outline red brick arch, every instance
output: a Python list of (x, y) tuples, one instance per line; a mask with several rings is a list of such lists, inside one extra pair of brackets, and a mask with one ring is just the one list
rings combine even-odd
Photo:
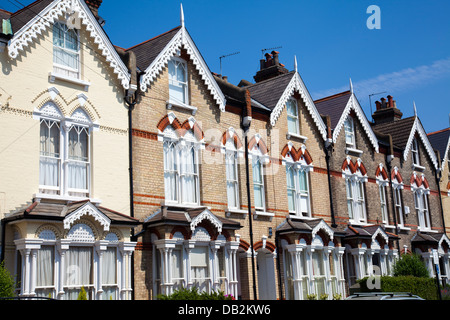
[(299, 148), (298, 150), (293, 146), (289, 147), (287, 143), (283, 148), (281, 152), (281, 156), (286, 157), (288, 153), (289, 154), (290, 154), (293, 160), (296, 161), (303, 159), (308, 165), (312, 163), (312, 158), (308, 150), (306, 149)]
[[(243, 145), (240, 139), (236, 133), (234, 133), (232, 138), (233, 140), (234, 145), (236, 149), (240, 149)], [(231, 138), (230, 130), (228, 129), (223, 133), (222, 138), (221, 140), (223, 145), (225, 145), (227, 141), (227, 140)]]
[(257, 143), (256, 138), (256, 136), (253, 136), (248, 143), (248, 149), (251, 151), (256, 144), (259, 148), (262, 154), (266, 154), (268, 153), (268, 149), (266, 144), (265, 143), (261, 137)]
[[(266, 249), (270, 251), (270, 252), (274, 252), (276, 248), (275, 244), (271, 242), (266, 240), (265, 250)], [(255, 251), (259, 250), (263, 248), (263, 241), (259, 241), (254, 244), (254, 249)]]

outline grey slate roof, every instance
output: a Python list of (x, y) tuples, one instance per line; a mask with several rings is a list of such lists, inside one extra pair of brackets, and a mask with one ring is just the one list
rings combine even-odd
[(415, 120), (415, 116), (410, 117), (402, 119), (392, 122), (382, 123), (377, 125), (373, 125), (372, 128), (376, 131), (382, 133), (391, 135), (394, 146), (399, 147), (397, 148), (405, 149)]
[(291, 71), (291, 72), (253, 84), (243, 87), (249, 90), (252, 98), (267, 107), (271, 110), (273, 110), (287, 86), (291, 80), (295, 73), (295, 71)]
[[(173, 225), (183, 225), (188, 226), (192, 220), (207, 209), (206, 207), (192, 208), (168, 207), (162, 206), (160, 210), (156, 211), (157, 212), (144, 221), (144, 228), (150, 225), (158, 225), (162, 224)], [(211, 213), (213, 215), (221, 222), (224, 229), (237, 229), (241, 228), (240, 223), (230, 219), (225, 218), (215, 215)]]
[(435, 244), (439, 243), (439, 242), (444, 234), (442, 233), (425, 233), (417, 232), (413, 237), (411, 240), (412, 243), (435, 243)]
[(180, 29), (181, 25), (166, 32), (132, 47), (125, 50), (128, 51), (132, 51), (135, 53), (136, 57), (137, 66), (141, 71), (145, 71), (147, 67), (151, 64), (158, 55), (166, 46)]
[(442, 130), (428, 134), (428, 138), (433, 147), (433, 148), (438, 150), (440, 154), (441, 160), (442, 161), (445, 154), (449, 139), (450, 139), (450, 128), (449, 128)]
[(338, 123), (347, 104), (349, 100), (351, 95), (351, 90), (340, 93), (327, 97), (314, 101), (315, 106), (321, 115), (329, 115), (331, 122), (331, 129), (334, 129)]
[[(277, 232), (282, 233), (288, 233), (292, 232), (303, 233), (311, 233), (312, 231), (323, 219), (317, 218), (319, 219), (297, 219), (293, 220), (288, 217), (287, 219), (277, 226)], [(330, 227), (336, 236), (343, 236), (344, 234), (341, 229)]]
[(50, 4), (54, 1), (52, 0), (37, 0), (25, 7), (11, 14), (11, 22), (12, 28), (14, 33), (21, 29), (28, 22), (37, 15)]
[[(20, 210), (5, 217), (4, 220), (8, 221), (30, 219), (38, 219), (62, 221), (65, 217), (90, 201), (87, 200), (69, 203), (70, 202), (47, 201), (41, 200), (41, 202), (34, 202), (24, 210)], [(99, 206), (95, 206), (98, 210), (110, 219), (112, 224), (139, 225), (139, 220), (107, 208)]]

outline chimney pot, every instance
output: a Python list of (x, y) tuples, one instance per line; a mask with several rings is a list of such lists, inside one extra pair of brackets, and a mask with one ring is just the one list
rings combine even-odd
[(387, 96), (388, 100), (388, 107), (393, 108), (394, 106), (393, 97), (390, 95)]
[(381, 102), (377, 101), (375, 102), (376, 106), (376, 110), (380, 110), (382, 106)]

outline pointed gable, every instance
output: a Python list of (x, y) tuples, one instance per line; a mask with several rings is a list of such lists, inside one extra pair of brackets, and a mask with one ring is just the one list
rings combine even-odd
[(370, 125), (358, 100), (352, 90), (344, 92), (320, 99), (314, 102), (320, 115), (326, 115), (330, 116), (331, 124), (331, 128), (333, 131), (333, 142), (335, 143), (342, 129), (343, 129), (345, 120), (352, 110), (355, 113), (357, 118), (362, 126), (368, 138), (377, 153), (379, 150), (378, 140)]
[(225, 109), (226, 100), (206, 63), (184, 25), (184, 18), (182, 18), (182, 25), (166, 32), (139, 45), (126, 49), (135, 52), (139, 69), (145, 73), (141, 77), (140, 88), (144, 93), (168, 63), (168, 62), (180, 49), (185, 49), (199, 74), (210, 93), (223, 113)]
[(59, 17), (69, 13), (76, 12), (82, 25), (86, 28), (87, 32), (98, 47), (98, 51), (109, 65), (120, 81), (124, 89), (129, 89), (130, 80), (130, 76), (127, 68), (121, 59), (115, 48), (87, 5), (84, 0), (38, 0), (11, 15), (11, 23), (14, 34), (8, 45), (8, 53), (11, 59), (15, 59), (41, 35), (57, 21)]
[(433, 147), (434, 148), (439, 151), (441, 160), (441, 168), (444, 169), (445, 163), (450, 156), (450, 128), (449, 128), (431, 133), (427, 135), (430, 142)]

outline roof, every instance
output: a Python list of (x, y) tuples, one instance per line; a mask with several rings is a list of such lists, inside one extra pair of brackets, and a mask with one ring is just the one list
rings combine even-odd
[(379, 225), (370, 225), (368, 226), (349, 226), (346, 230), (346, 238), (354, 237), (361, 238), (371, 238), (379, 231), (385, 234), (389, 238), (393, 239), (397, 239), (399, 237), (398, 236), (392, 233), (386, 231)]
[(295, 73), (295, 71), (291, 71), (291, 72), (253, 84), (243, 87), (248, 89), (253, 99), (267, 107), (271, 110), (273, 110), (277, 104), (291, 80)]
[(151, 225), (182, 225), (189, 226), (194, 219), (205, 212), (211, 217), (218, 220), (220, 222), (223, 229), (237, 229), (241, 228), (240, 223), (230, 219), (224, 218), (213, 214), (205, 207), (191, 208), (169, 207), (163, 206), (144, 221), (144, 227), (147, 227)]
[(288, 233), (292, 232), (303, 233), (312, 233), (315, 228), (321, 224), (333, 232), (334, 235), (340, 236), (344, 235), (342, 231), (337, 228), (330, 227), (329, 225), (325, 223), (323, 219), (317, 218), (319, 219), (297, 219), (293, 220), (288, 216), (287, 219), (277, 227), (277, 232), (282, 233)]
[(450, 241), (446, 234), (444, 233), (426, 233), (418, 232), (411, 238), (411, 243), (420, 244), (439, 244), (442, 240), (446, 241), (448, 246), (450, 246)]
[(135, 53), (137, 66), (142, 71), (146, 70), (155, 59), (177, 33), (180, 30), (181, 26), (178, 26), (166, 32), (127, 49), (124, 51), (132, 51)]
[(11, 22), (12, 28), (14, 33), (21, 29), (25, 25), (37, 15), (50, 4), (54, 1), (52, 0), (37, 0), (19, 10), (11, 14)]
[(331, 129), (334, 129), (337, 125), (342, 115), (342, 114), (346, 107), (351, 96), (351, 90), (343, 92), (337, 94), (314, 101), (315, 105), (317, 109), (321, 115), (329, 115), (331, 122)]
[(389, 122), (378, 124), (373, 125), (372, 128), (378, 132), (391, 135), (394, 146), (403, 149), (405, 149), (407, 145), (409, 137), (415, 121), (416, 116), (412, 116), (412, 117), (401, 119), (393, 122)]
[(429, 140), (433, 147), (439, 151), (441, 159), (441, 161), (445, 161), (445, 157), (446, 153), (447, 153), (447, 157), (449, 156), (448, 151), (449, 146), (450, 148), (450, 128), (447, 128), (442, 130), (427, 134)]
[[(67, 202), (47, 201), (41, 200), (41, 202), (34, 202), (24, 210), (23, 209), (11, 214), (4, 218), (5, 221), (19, 220), (38, 219), (63, 221), (66, 217), (80, 208), (89, 203), (92, 204), (89, 200), (85, 200), (76, 202)], [(139, 220), (113, 210), (104, 207), (93, 205), (97, 210), (111, 220), (111, 224), (137, 225), (140, 223)]]

